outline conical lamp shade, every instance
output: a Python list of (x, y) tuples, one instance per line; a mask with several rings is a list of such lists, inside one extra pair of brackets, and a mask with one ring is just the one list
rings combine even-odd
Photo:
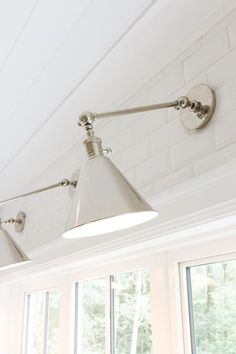
[(152, 219), (157, 216), (157, 212), (153, 210), (150, 206), (135, 190), (109, 159), (104, 156), (97, 156), (87, 160), (84, 165), (81, 171), (73, 202), (69, 217), (63, 237), (68, 238), (74, 238), (92, 236), (103, 234), (131, 227)]
[(28, 262), (30, 262), (30, 260), (26, 255), (20, 248), (8, 233), (7, 231), (0, 228), (0, 269), (4, 269), (8, 268)]

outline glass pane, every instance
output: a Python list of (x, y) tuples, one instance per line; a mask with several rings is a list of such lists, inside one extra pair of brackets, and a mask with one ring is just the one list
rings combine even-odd
[(28, 307), (27, 312), (28, 310), (28, 318), (26, 338), (26, 347), (25, 354), (43, 354), (44, 340), (44, 331), (45, 309), (45, 294), (41, 293), (35, 293), (30, 295), (29, 296)]
[(60, 299), (60, 292), (56, 291), (54, 291), (49, 293), (49, 308), (48, 327), (48, 331), (47, 350), (47, 354), (58, 354), (59, 350), (59, 331)]
[(114, 292), (114, 311), (115, 351), (116, 354), (148, 354), (152, 352), (151, 348), (152, 348), (151, 314), (150, 297), (150, 271), (136, 271), (138, 272), (125, 273), (114, 276), (113, 288)]
[(75, 352), (77, 354), (83, 353), (84, 354), (105, 354), (105, 279), (98, 279), (96, 280), (79, 282), (77, 286), (76, 303), (77, 310), (76, 317), (76, 332), (77, 336)]
[(192, 338), (192, 352), (198, 354), (236, 354), (236, 261), (227, 261), (188, 268), (187, 273), (189, 293), (189, 302), (191, 326)]
[(24, 337), (25, 339), (24, 354), (57, 354), (59, 350), (58, 346), (59, 344), (59, 321), (60, 299), (60, 291), (52, 291), (50, 292), (39, 292), (33, 293), (27, 296), (26, 324), (25, 329)]

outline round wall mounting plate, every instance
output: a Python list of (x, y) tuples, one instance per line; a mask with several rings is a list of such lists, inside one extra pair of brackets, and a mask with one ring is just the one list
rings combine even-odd
[[(72, 175), (71, 177), (71, 181), (73, 181), (78, 182), (79, 178), (80, 170), (75, 170)], [(68, 193), (70, 198), (73, 199), (75, 192), (75, 188), (77, 187), (70, 185), (68, 189)]]
[(23, 230), (24, 229), (26, 216), (24, 212), (21, 211), (17, 214), (16, 219), (19, 222), (15, 222), (15, 231), (18, 233), (22, 232)]
[(215, 94), (213, 90), (207, 85), (203, 84), (199, 84), (191, 89), (186, 96), (191, 100), (200, 101), (203, 106), (207, 106), (207, 110), (205, 115), (203, 117), (199, 118), (196, 113), (192, 112), (187, 109), (180, 109), (180, 115), (181, 121), (184, 127), (189, 130), (196, 130), (201, 128), (205, 126), (211, 119), (213, 115), (215, 108), (216, 103)]

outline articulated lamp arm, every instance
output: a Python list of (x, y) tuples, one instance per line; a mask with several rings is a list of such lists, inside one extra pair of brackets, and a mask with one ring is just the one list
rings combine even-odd
[[(15, 201), (19, 199), (37, 194), (50, 190), (60, 187), (70, 187), (75, 188), (77, 184), (77, 180), (71, 180), (71, 181), (67, 179), (63, 179), (57, 183), (51, 185), (35, 190), (31, 191), (27, 193), (15, 196), (5, 200), (0, 201), (0, 206)], [(9, 223), (10, 223), (10, 219), (6, 222)], [(12, 218), (11, 220), (13, 220)]]
[[(109, 149), (102, 149), (102, 140), (94, 135), (93, 126), (94, 121), (98, 119), (118, 116), (150, 111), (167, 108), (173, 108), (180, 110), (182, 123), (186, 129), (194, 130), (202, 128), (211, 120), (215, 107), (215, 95), (213, 90), (206, 85), (202, 84), (194, 87), (188, 92), (188, 97), (183, 96), (173, 101), (169, 102), (137, 107), (114, 111), (98, 113), (89, 112), (85, 112), (80, 115), (79, 121), (79, 125), (86, 129), (87, 137), (84, 143), (87, 151), (88, 157), (92, 157), (102, 155), (105, 153), (109, 153)], [(44, 187), (24, 194), (18, 195), (0, 202), (0, 206), (17, 200), (26, 197), (53, 189), (60, 187), (69, 187), (76, 188), (78, 177), (76, 175), (72, 180), (64, 179), (55, 184)]]
[(150, 105), (131, 108), (113, 111), (103, 112), (99, 112), (101, 113), (87, 111), (82, 113), (79, 118), (79, 125), (83, 127), (87, 125), (92, 125), (95, 120), (133, 114), (138, 113), (162, 109), (167, 108), (174, 108), (178, 110), (184, 110), (185, 112), (181, 118), (182, 122), (186, 129), (194, 130), (202, 127), (209, 122), (213, 114), (215, 107), (215, 96), (213, 91), (206, 85), (198, 85), (191, 89), (188, 94), (188, 97), (184, 96), (179, 98), (174, 101)]
[(98, 113), (88, 111), (81, 114), (79, 118), (79, 126), (84, 127), (86, 131), (87, 137), (84, 141), (84, 144), (89, 158), (103, 155), (105, 150), (102, 147), (102, 140), (94, 135), (93, 124), (95, 120), (123, 115), (128, 115), (136, 113), (144, 112), (167, 108), (174, 108), (180, 111), (180, 115), (181, 121), (185, 128), (189, 130), (194, 130), (202, 128), (211, 120), (215, 107), (215, 93), (206, 85), (201, 84), (196, 86), (190, 90), (187, 97), (183, 96), (174, 101), (150, 105), (131, 108), (113, 111)]

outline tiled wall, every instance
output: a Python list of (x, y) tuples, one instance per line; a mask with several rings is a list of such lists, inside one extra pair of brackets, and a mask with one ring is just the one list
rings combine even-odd
[[(212, 122), (203, 130), (191, 133), (185, 130), (182, 126), (179, 119), (179, 112), (173, 109), (147, 113), (129, 117), (122, 117), (104, 121), (96, 125), (95, 132), (104, 140), (104, 147), (110, 146), (113, 151), (111, 158), (143, 195), (147, 198), (203, 174), (228, 162), (236, 157), (236, 11), (228, 16), (209, 32), (181, 54), (178, 58), (163, 70), (154, 74), (152, 79), (146, 83), (124, 102), (123, 107), (148, 104), (174, 99), (187, 93), (188, 89), (198, 83), (207, 83), (215, 90), (217, 101), (216, 111)], [(30, 221), (24, 235), (24, 244), (30, 249), (52, 240), (62, 231), (70, 202), (66, 192), (53, 191), (24, 201), (25, 210), (30, 213)], [(29, 188), (36, 187), (53, 182), (64, 177), (70, 177), (71, 172), (80, 165), (85, 155), (79, 142), (33, 182)], [(40, 217), (44, 220), (43, 225), (39, 226)]]

